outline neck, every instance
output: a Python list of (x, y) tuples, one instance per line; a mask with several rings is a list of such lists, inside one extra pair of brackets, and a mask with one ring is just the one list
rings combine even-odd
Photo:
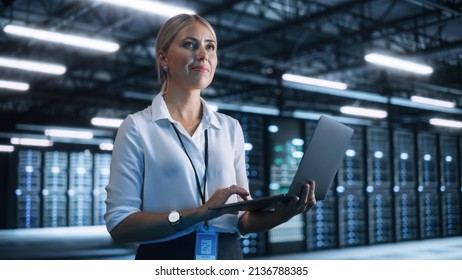
[(178, 121), (194, 121), (201, 117), (202, 113), (202, 107), (199, 94), (187, 94), (175, 93), (168, 91), (164, 93), (164, 99), (166, 103), (169, 112), (174, 119)]
[(175, 92), (167, 90), (164, 94), (164, 99), (170, 114), (173, 119), (181, 123), (185, 130), (191, 135), (195, 132), (202, 118), (203, 111), (202, 106), (200, 99), (200, 92), (191, 92), (185, 93), (179, 92)]

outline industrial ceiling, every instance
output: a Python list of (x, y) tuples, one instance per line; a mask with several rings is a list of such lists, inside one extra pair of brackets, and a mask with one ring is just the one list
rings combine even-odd
[[(203, 92), (203, 97), (208, 101), (238, 108), (243, 105), (276, 108), (281, 116), (293, 116), (294, 112), (323, 113), (340, 116), (339, 107), (346, 105), (358, 105), (388, 110), (388, 118), (376, 124), (405, 125), (427, 129), (429, 117), (437, 116), (462, 121), (462, 1), (400, 0), (353, 1), (335, 0), (311, 1), (281, 0), (226, 1), (222, 0), (201, 0), (197, 1), (162, 1), (169, 4), (191, 9), (208, 20), (215, 29), (218, 37), (219, 64), (213, 84)], [(155, 66), (154, 46), (156, 34), (167, 17), (92, 0), (2, 0), (0, 4), (0, 56), (61, 64), (67, 67), (66, 73), (60, 76), (0, 67), (0, 79), (27, 82), (31, 87), (23, 93), (0, 88), (0, 134), (26, 132), (28, 126), (40, 125), (79, 127), (91, 127), (90, 120), (94, 116), (122, 118), (149, 105), (149, 101), (159, 90)], [(10, 24), (113, 41), (121, 45), (115, 53), (104, 53), (10, 35), (2, 30)], [(374, 65), (365, 61), (364, 56), (371, 52), (382, 53), (431, 66), (434, 72), (429, 75), (419, 75)], [(346, 83), (347, 90), (335, 90), (286, 82), (281, 79), (283, 72)], [(416, 95), (454, 101), (457, 106), (449, 110), (431, 106), (418, 106), (409, 101), (409, 96)]]

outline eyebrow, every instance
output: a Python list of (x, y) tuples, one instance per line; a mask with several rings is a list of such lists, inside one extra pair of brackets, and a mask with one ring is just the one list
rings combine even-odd
[[(197, 38), (193, 37), (187, 37), (183, 39), (182, 40), (182, 41), (187, 40), (199, 41)], [(206, 39), (205, 42), (212, 42), (216, 44), (216, 41), (213, 39)]]

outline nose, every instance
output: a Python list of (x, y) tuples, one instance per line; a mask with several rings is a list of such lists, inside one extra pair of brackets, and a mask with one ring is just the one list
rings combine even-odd
[(208, 61), (208, 55), (207, 51), (204, 46), (200, 45), (202, 46), (199, 46), (196, 52), (196, 56), (198, 61), (203, 61), (201, 60)]

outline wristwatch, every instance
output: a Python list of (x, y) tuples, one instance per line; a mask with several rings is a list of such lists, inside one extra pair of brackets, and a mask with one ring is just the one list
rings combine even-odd
[(180, 221), (181, 217), (180, 213), (176, 210), (172, 210), (168, 215), (168, 219), (172, 226), (178, 225)]

